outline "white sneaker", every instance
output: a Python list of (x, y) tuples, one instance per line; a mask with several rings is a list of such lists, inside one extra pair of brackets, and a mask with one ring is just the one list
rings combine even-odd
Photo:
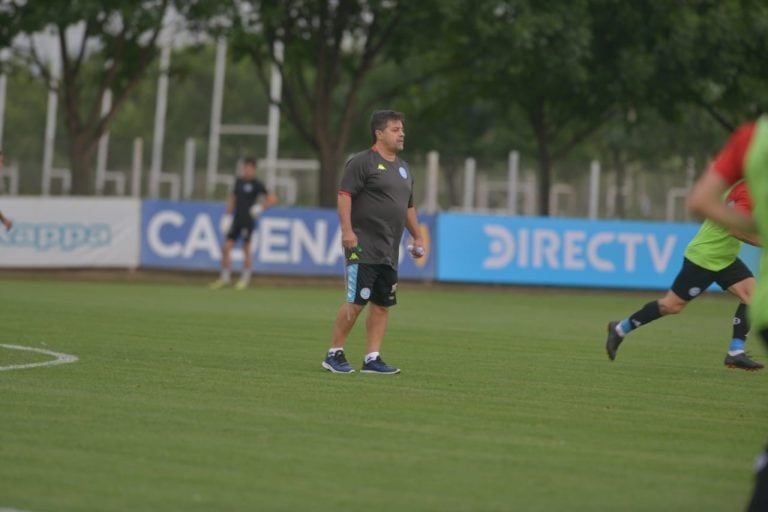
[(209, 288), (214, 289), (219, 289), (227, 286), (231, 283), (229, 281), (221, 279), (219, 279), (209, 284)]

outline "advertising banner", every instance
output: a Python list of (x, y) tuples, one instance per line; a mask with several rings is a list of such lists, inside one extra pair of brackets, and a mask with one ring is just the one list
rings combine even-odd
[[(622, 221), (595, 221), (574, 219), (477, 215), (447, 213), (439, 216), (437, 229), (438, 255), (437, 279), (445, 281), (620, 288), (665, 289), (671, 285), (681, 266), (685, 247), (698, 230), (699, 224)], [(757, 262), (757, 251), (749, 246), (742, 253), (746, 263), (754, 268)]]
[(134, 267), (138, 265), (139, 251), (139, 235), (140, 201), (136, 199), (110, 198), (42, 197), (31, 198), (4, 197), (1, 202), (3, 214), (13, 220), (14, 226), (9, 232), (0, 226), (0, 267)]
[[(343, 275), (343, 260), (338, 217), (334, 209), (272, 208), (260, 216), (251, 244), (254, 257), (253, 269), (255, 273), (276, 274), (325, 275)], [(224, 211), (223, 203), (199, 202), (178, 202), (159, 200), (147, 200), (143, 202), (142, 215), (141, 265), (147, 267), (217, 270), (220, 266), (223, 235), (220, 226)], [(407, 233), (401, 245), (400, 278), (433, 280), (435, 271), (434, 254), (428, 249), (426, 257), (418, 261), (409, 257), (405, 250), (408, 238)], [(419, 215), (426, 241), (430, 240), (434, 222), (433, 216)], [(238, 242), (233, 253), (233, 271), (239, 271), (242, 265), (243, 253)]]

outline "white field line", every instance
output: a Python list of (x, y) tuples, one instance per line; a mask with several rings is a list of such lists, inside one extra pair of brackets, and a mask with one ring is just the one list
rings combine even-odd
[[(23, 369), (72, 363), (78, 361), (78, 357), (71, 355), (38, 348), (16, 345), (4, 344), (0, 344), (0, 347), (12, 350), (17, 350), (41, 353), (55, 357), (55, 359), (47, 361), (26, 364), (14, 365), (0, 366), (0, 371)], [(6, 509), (0, 508), (0, 512), (13, 512), (13, 509)]]
[(9, 508), (4, 508), (0, 507), (0, 512), (25, 512), (25, 511), (17, 509)]

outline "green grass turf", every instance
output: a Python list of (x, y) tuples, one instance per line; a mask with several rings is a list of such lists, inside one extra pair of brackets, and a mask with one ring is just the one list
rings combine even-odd
[[(311, 511), (363, 509), (369, 511), (705, 511), (742, 510), (752, 489), (752, 462), (766, 440), (766, 374), (724, 369), (723, 363), (735, 300), (705, 295), (679, 317), (663, 319), (630, 335), (612, 364), (603, 351), (605, 321), (624, 317), (652, 298), (653, 294), (590, 293), (496, 289), (444, 289), (401, 283), (398, 306), (392, 310), (383, 356), (404, 370), (400, 376), (332, 375), (319, 368), (343, 292), (338, 288), (288, 287), (211, 291), (200, 285), (73, 282), (7, 279), (0, 282), (1, 343), (38, 347), (79, 356), (75, 364), (0, 372), (0, 506), (29, 511)], [(48, 356), (0, 349), (0, 365), (40, 361)], [(364, 327), (360, 321), (346, 348), (355, 367), (363, 354)], [(767, 359), (756, 338), (750, 343), (757, 359)]]

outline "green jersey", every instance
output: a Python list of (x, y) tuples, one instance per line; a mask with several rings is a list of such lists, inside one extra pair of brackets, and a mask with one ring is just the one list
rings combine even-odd
[[(729, 231), (711, 220), (706, 220), (701, 226), (697, 233), (687, 246), (684, 255), (688, 260), (705, 269), (716, 272), (726, 267), (735, 261), (741, 249), (742, 242), (731, 235)], [(729, 206), (747, 212), (751, 212), (751, 204), (748, 192), (744, 182), (740, 182), (730, 190), (725, 199)]]
[[(768, 224), (765, 211), (768, 206), (765, 199), (768, 195), (768, 117), (762, 116), (756, 124), (748, 152), (745, 158), (745, 173), (752, 196), (756, 198), (754, 216), (761, 239), (765, 241), (768, 237)], [(761, 331), (768, 328), (768, 275), (768, 251), (763, 249), (760, 264), (760, 271), (750, 307), (751, 320), (755, 329)]]
[(730, 234), (726, 229), (710, 220), (706, 220), (702, 225), (697, 233), (687, 246), (684, 255), (689, 260), (699, 266), (711, 271), (719, 271), (734, 262), (741, 248), (741, 242)]

